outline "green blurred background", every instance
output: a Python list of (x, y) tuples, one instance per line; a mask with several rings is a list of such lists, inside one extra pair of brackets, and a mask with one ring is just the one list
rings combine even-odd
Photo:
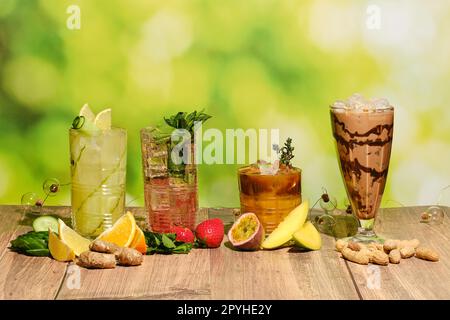
[[(436, 203), (441, 188), (450, 183), (450, 91), (448, 85), (450, 78), (450, 1), (376, 1), (184, 0), (176, 1), (120, 0), (83, 1), (71, 0), (0, 0), (0, 203), (19, 204), (21, 194), (32, 191), (42, 193), (41, 186), (44, 178), (57, 177), (63, 182), (69, 182), (68, 128), (82, 105), (87, 101), (96, 113), (107, 106), (113, 108), (113, 124), (129, 129), (127, 198), (135, 205), (144, 203), (141, 171), (139, 129), (179, 110), (204, 109), (214, 117), (207, 122), (206, 128), (280, 128), (281, 138), (292, 137), (296, 148), (295, 164), (303, 169), (303, 193), (306, 198), (317, 199), (323, 186), (343, 204), (344, 190), (338, 168), (330, 129), (328, 107), (334, 100), (345, 98), (355, 92), (388, 98), (396, 109), (394, 143), (387, 189), (383, 201), (385, 206), (427, 204)], [(201, 165), (199, 174), (201, 206), (235, 206), (239, 203), (235, 165)], [(81, 10), (81, 30), (70, 30), (66, 25), (69, 5), (78, 5)], [(70, 204), (68, 186), (48, 204)]]

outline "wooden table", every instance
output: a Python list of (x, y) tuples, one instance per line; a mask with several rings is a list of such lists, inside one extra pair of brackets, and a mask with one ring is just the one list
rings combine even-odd
[[(287, 248), (272, 251), (240, 252), (229, 249), (225, 243), (218, 249), (196, 249), (186, 255), (158, 255), (146, 256), (143, 266), (130, 268), (120, 267), (110, 270), (89, 270), (43, 257), (30, 257), (12, 252), (8, 248), (10, 240), (30, 229), (31, 217), (19, 206), (0, 206), (0, 299), (108, 299), (112, 298), (129, 299), (450, 299), (450, 235), (449, 208), (446, 208), (446, 216), (443, 224), (435, 226), (419, 223), (419, 213), (423, 211), (424, 207), (409, 207), (381, 210), (377, 225), (377, 232), (387, 238), (416, 238), (441, 253), (441, 261), (433, 263), (413, 258), (403, 261), (398, 265), (390, 265), (385, 267), (356, 265), (343, 260), (334, 249), (334, 239), (323, 234), (323, 249), (313, 252), (297, 252)], [(220, 216), (226, 221), (233, 222), (232, 209), (213, 210), (203, 209), (202, 216)], [(67, 218), (71, 210), (66, 207), (49, 207), (46, 211)], [(143, 224), (143, 208), (129, 208)]]

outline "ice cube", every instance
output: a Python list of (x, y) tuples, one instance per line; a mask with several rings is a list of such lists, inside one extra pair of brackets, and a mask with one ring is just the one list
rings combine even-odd
[(260, 173), (263, 175), (276, 175), (279, 169), (279, 161), (277, 160), (272, 164), (264, 161), (258, 162), (259, 166)]
[(358, 110), (362, 110), (366, 108), (369, 104), (369, 103), (361, 94), (357, 93), (354, 94), (348, 98), (347, 103), (348, 107), (352, 109)]
[(390, 104), (388, 100), (384, 98), (375, 98), (377, 99), (372, 99), (370, 104), (373, 108), (378, 110), (381, 109), (385, 109), (389, 108)]
[(336, 109), (347, 109), (348, 107), (347, 103), (344, 101), (342, 100), (338, 100), (333, 103), (332, 107)]

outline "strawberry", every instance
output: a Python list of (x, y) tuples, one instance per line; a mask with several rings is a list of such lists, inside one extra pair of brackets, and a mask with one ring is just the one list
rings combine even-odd
[(175, 233), (176, 235), (176, 241), (179, 241), (187, 243), (194, 243), (195, 238), (193, 232), (188, 228), (179, 226), (175, 226), (171, 228), (171, 233)]
[(209, 248), (216, 248), (220, 246), (222, 242), (224, 235), (224, 225), (221, 219), (217, 218), (206, 220), (197, 226), (195, 232), (197, 239), (201, 245), (203, 245)]

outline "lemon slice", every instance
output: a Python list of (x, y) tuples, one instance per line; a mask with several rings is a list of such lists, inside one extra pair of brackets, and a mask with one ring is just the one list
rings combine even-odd
[(110, 130), (111, 128), (111, 109), (109, 108), (107, 109), (106, 109), (97, 114), (97, 115), (95, 118), (94, 123), (97, 127), (98, 128), (102, 130)]
[(81, 109), (79, 115), (79, 116), (83, 116), (85, 119), (86, 120), (91, 121), (89, 122), (94, 122), (95, 120), (95, 115), (88, 105), (87, 102)]
[(49, 230), (49, 240), (48, 245), (50, 252), (52, 256), (55, 260), (65, 262), (69, 261), (73, 261), (75, 258), (75, 254), (73, 250), (61, 240), (58, 238), (57, 234)]
[(121, 217), (120, 217), (112, 227), (99, 235), (98, 240), (102, 240), (108, 242), (110, 242), (122, 247), (126, 247), (130, 246), (134, 239), (137, 227), (133, 214), (130, 212), (128, 212)]
[(73, 250), (76, 256), (79, 256), (83, 252), (89, 250), (89, 245), (91, 241), (83, 237), (76, 232), (65, 224), (61, 219), (58, 219), (58, 227), (59, 239), (63, 241), (69, 248)]

